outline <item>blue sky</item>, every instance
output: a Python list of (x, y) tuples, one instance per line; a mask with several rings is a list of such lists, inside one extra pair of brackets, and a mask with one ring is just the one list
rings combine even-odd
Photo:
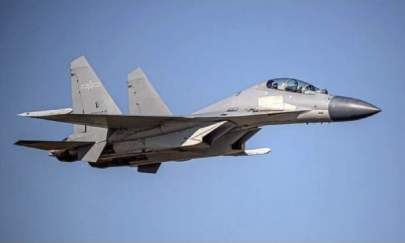
[[(0, 241), (93, 241), (196, 240), (351, 241), (405, 241), (404, 159), (403, 154), (405, 116), (403, 106), (405, 102), (405, 1), (74, 1), (0, 1), (0, 77), (2, 121), (0, 147)], [(328, 89), (330, 93), (360, 98), (384, 109), (378, 115), (356, 122), (308, 125), (285, 125), (266, 127), (248, 143), (249, 147), (272, 147), (271, 155), (256, 157), (220, 157), (164, 164), (157, 175), (139, 174), (134, 168), (93, 169), (83, 162), (69, 164), (58, 162), (43, 152), (12, 146), (17, 139), (61, 139), (72, 132), (70, 125), (15, 117), (17, 113), (25, 111), (69, 107), (71, 103), (68, 70), (69, 61), (81, 55), (86, 56), (121, 109), (127, 111), (126, 75), (134, 68), (140, 66), (145, 70), (161, 95), (176, 114), (187, 114), (262, 80), (283, 76), (299, 78)]]

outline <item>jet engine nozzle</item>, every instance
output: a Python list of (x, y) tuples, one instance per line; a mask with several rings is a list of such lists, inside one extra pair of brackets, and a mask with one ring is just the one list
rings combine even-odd
[(340, 96), (334, 96), (331, 100), (328, 108), (330, 117), (332, 121), (346, 121), (355, 120), (367, 117), (377, 113), (381, 111), (378, 107), (364, 101), (358, 99)]
[(54, 150), (49, 153), (51, 156), (55, 156), (59, 161), (68, 162), (72, 162), (78, 160), (78, 155), (77, 151), (73, 150)]

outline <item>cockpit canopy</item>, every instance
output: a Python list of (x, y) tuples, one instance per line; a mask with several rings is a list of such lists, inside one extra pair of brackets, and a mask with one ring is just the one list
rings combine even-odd
[(267, 88), (275, 89), (285, 91), (300, 93), (307, 93), (316, 92), (326, 94), (329, 92), (325, 89), (320, 89), (306, 82), (297, 79), (287, 78), (278, 78), (274, 79), (268, 80), (266, 84)]

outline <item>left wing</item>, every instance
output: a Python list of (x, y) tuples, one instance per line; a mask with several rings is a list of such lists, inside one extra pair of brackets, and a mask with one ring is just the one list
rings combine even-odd
[(16, 142), (15, 141), (15, 145), (24, 146), (38, 149), (43, 150), (62, 150), (74, 148), (82, 146), (85, 146), (94, 144), (93, 142), (89, 142), (69, 141), (51, 141), (31, 140), (20, 140)]
[(257, 124), (261, 122), (272, 122), (276, 124), (280, 121), (290, 118), (294, 118), (307, 111), (308, 110), (290, 111), (262, 112), (248, 113), (232, 115), (231, 114), (222, 116), (147, 116), (123, 115), (101, 114), (79, 114), (71, 113), (71, 110), (67, 109), (60, 110), (43, 111), (33, 112), (27, 112), (19, 114), (21, 116), (36, 118), (61, 122), (107, 128), (136, 128), (140, 129), (153, 127), (168, 122), (191, 122), (200, 123), (209, 122), (228, 121), (240, 125)]

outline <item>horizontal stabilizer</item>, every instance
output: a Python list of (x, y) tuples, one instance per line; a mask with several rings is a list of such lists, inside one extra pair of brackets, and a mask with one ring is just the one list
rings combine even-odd
[(49, 141), (29, 140), (20, 140), (16, 142), (15, 141), (15, 145), (23, 146), (44, 150), (61, 150), (70, 149), (82, 146), (85, 146), (93, 144), (93, 142), (88, 142), (68, 141)]

